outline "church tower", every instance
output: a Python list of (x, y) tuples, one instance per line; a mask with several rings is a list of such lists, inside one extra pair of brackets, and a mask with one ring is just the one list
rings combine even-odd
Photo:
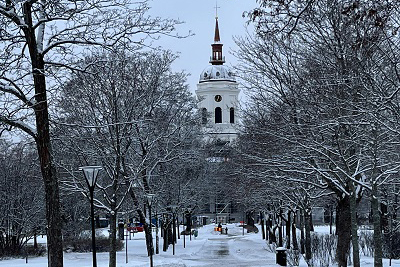
[(202, 122), (204, 126), (205, 140), (219, 140), (225, 142), (231, 142), (236, 139), (237, 133), (234, 126), (237, 122), (238, 96), (240, 91), (233, 72), (228, 66), (224, 65), (225, 59), (222, 53), (222, 49), (223, 45), (220, 41), (220, 37), (218, 21), (218, 16), (216, 16), (215, 26), (214, 41), (212, 45), (212, 54), (210, 60), (211, 64), (202, 71), (197, 87), (196, 94), (200, 101), (199, 106), (202, 113)]

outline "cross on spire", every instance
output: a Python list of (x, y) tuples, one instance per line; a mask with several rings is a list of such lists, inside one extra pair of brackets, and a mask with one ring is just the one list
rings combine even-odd
[(218, 5), (217, 0), (216, 1), (215, 11), (216, 13), (216, 18), (218, 18), (218, 8), (220, 8)]

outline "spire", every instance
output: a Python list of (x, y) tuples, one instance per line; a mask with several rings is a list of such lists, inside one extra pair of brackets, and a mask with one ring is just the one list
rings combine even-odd
[(215, 32), (214, 41), (214, 43), (216, 43), (220, 42), (220, 37), (218, 23), (218, 17), (216, 16)]
[(218, 5), (217, 0), (216, 0), (215, 13), (215, 17), (216, 21), (215, 28), (214, 43), (216, 43), (220, 42), (219, 28), (218, 25), (218, 8), (221, 8)]

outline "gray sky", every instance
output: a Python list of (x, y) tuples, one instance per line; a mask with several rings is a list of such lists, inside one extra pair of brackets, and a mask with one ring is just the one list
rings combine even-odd
[[(151, 7), (150, 15), (165, 18), (173, 18), (181, 20), (185, 22), (185, 24), (178, 26), (178, 33), (185, 35), (190, 31), (196, 35), (183, 39), (177, 39), (168, 37), (164, 37), (155, 44), (171, 50), (180, 53), (180, 57), (176, 62), (173, 67), (175, 71), (184, 70), (192, 75), (187, 79), (192, 93), (196, 88), (199, 77), (203, 69), (209, 65), (208, 61), (211, 55), (211, 44), (213, 43), (215, 22), (215, 10), (216, 0), (153, 0), (149, 3)], [(218, 0), (218, 17), (221, 41), (224, 45), (223, 52), (228, 66), (234, 65), (236, 61), (233, 55), (230, 54), (230, 50), (236, 49), (232, 36), (245, 35), (245, 23), (248, 18), (242, 18), (242, 13), (256, 7), (256, 0)]]

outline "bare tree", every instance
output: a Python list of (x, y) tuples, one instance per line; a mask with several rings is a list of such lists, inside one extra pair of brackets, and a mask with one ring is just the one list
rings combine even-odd
[[(58, 129), (62, 150), (77, 158), (83, 164), (102, 164), (106, 174), (98, 181), (95, 205), (106, 211), (110, 218), (111, 239), (110, 266), (116, 266), (116, 235), (117, 213), (121, 208), (127, 197), (131, 196), (140, 220), (144, 225), (149, 255), (150, 257), (153, 250), (152, 238), (146, 213), (142, 206), (146, 203), (146, 194), (159, 192), (161, 185), (165, 185), (166, 181), (161, 179), (158, 171), (160, 164), (166, 164), (178, 160), (181, 155), (180, 148), (191, 142), (191, 130), (194, 120), (194, 100), (188, 92), (185, 83), (185, 73), (174, 73), (169, 69), (176, 56), (166, 51), (159, 51), (129, 53), (122, 47), (110, 53), (100, 53), (86, 59), (87, 61), (98, 60), (86, 70), (90, 73), (76, 73), (61, 90), (61, 98), (59, 102)], [(80, 190), (87, 196), (84, 186), (76, 179), (63, 182), (67, 190)], [(70, 175), (75, 176), (73, 170)]]
[(43, 218), (45, 211), (43, 208), (44, 200), (42, 196), (35, 192), (42, 190), (43, 185), (40, 179), (40, 170), (38, 166), (34, 164), (36, 159), (33, 148), (30, 145), (22, 143), (15, 145), (8, 144), (0, 139), (0, 170), (1, 168), (0, 179), (1, 186), (0, 195), (0, 212), (2, 215), (0, 221), (0, 256), (4, 257), (11, 256), (21, 256), (23, 247), (27, 245), (28, 239), (35, 238), (34, 243), (37, 249), (36, 235), (40, 230), (45, 231), (45, 222)]
[[(392, 173), (397, 171), (395, 142), (390, 141), (397, 137), (397, 125), (383, 122), (396, 120), (396, 113), (390, 111), (392, 106), (396, 106), (398, 85), (396, 61), (397, 55), (388, 41), (393, 24), (387, 23), (396, 13), (396, 8), (387, 2), (365, 1), (310, 1), (301, 2), (285, 1), (260, 1), (261, 8), (253, 10), (249, 15), (256, 25), (256, 37), (239, 40), (240, 52), (238, 56), (245, 62), (241, 67), (243, 79), (247, 81), (250, 88), (256, 88), (252, 97), (254, 114), (261, 117), (264, 125), (265, 137), (279, 140), (291, 149), (285, 153), (277, 163), (293, 162), (292, 166), (282, 164), (283, 168), (291, 168), (292, 172), (312, 174), (315, 181), (322, 180), (322, 186), (328, 186), (338, 197), (338, 238), (337, 259), (340, 266), (346, 266), (350, 239), (353, 244), (353, 260), (355, 266), (359, 266), (356, 214), (357, 202), (361, 199), (363, 189), (371, 190), (374, 185), (385, 183)], [(380, 227), (376, 226), (376, 253), (375, 262), (378, 267), (382, 265), (379, 241)], [(375, 187), (372, 202), (379, 200), (379, 195)], [(271, 7), (272, 13), (262, 8)], [(344, 225), (352, 225), (351, 229), (346, 229)], [(384, 103), (382, 99), (392, 99)], [(395, 43), (396, 36), (390, 40)], [(302, 180), (308, 184), (310, 180)], [(378, 170), (379, 175), (373, 171)]]
[(88, 48), (95, 46), (110, 47), (121, 41), (128, 41), (134, 44), (141, 45), (148, 36), (159, 33), (170, 34), (174, 29), (175, 21), (148, 18), (145, 13), (148, 8), (147, 1), (131, 3), (124, 1), (109, 1), (97, 0), (89, 3), (85, 1), (18, 1), (6, 0), (0, 7), (0, 51), (0, 89), (2, 100), (0, 110), (0, 120), (3, 126), (20, 129), (33, 138), (36, 142), (45, 189), (48, 230), (48, 256), (49, 266), (63, 266), (61, 226), (60, 214), (58, 180), (52, 158), (52, 151), (49, 126), (49, 79), (52, 74), (56, 81), (62, 77), (60, 68), (73, 69), (71, 62), (83, 57)]

